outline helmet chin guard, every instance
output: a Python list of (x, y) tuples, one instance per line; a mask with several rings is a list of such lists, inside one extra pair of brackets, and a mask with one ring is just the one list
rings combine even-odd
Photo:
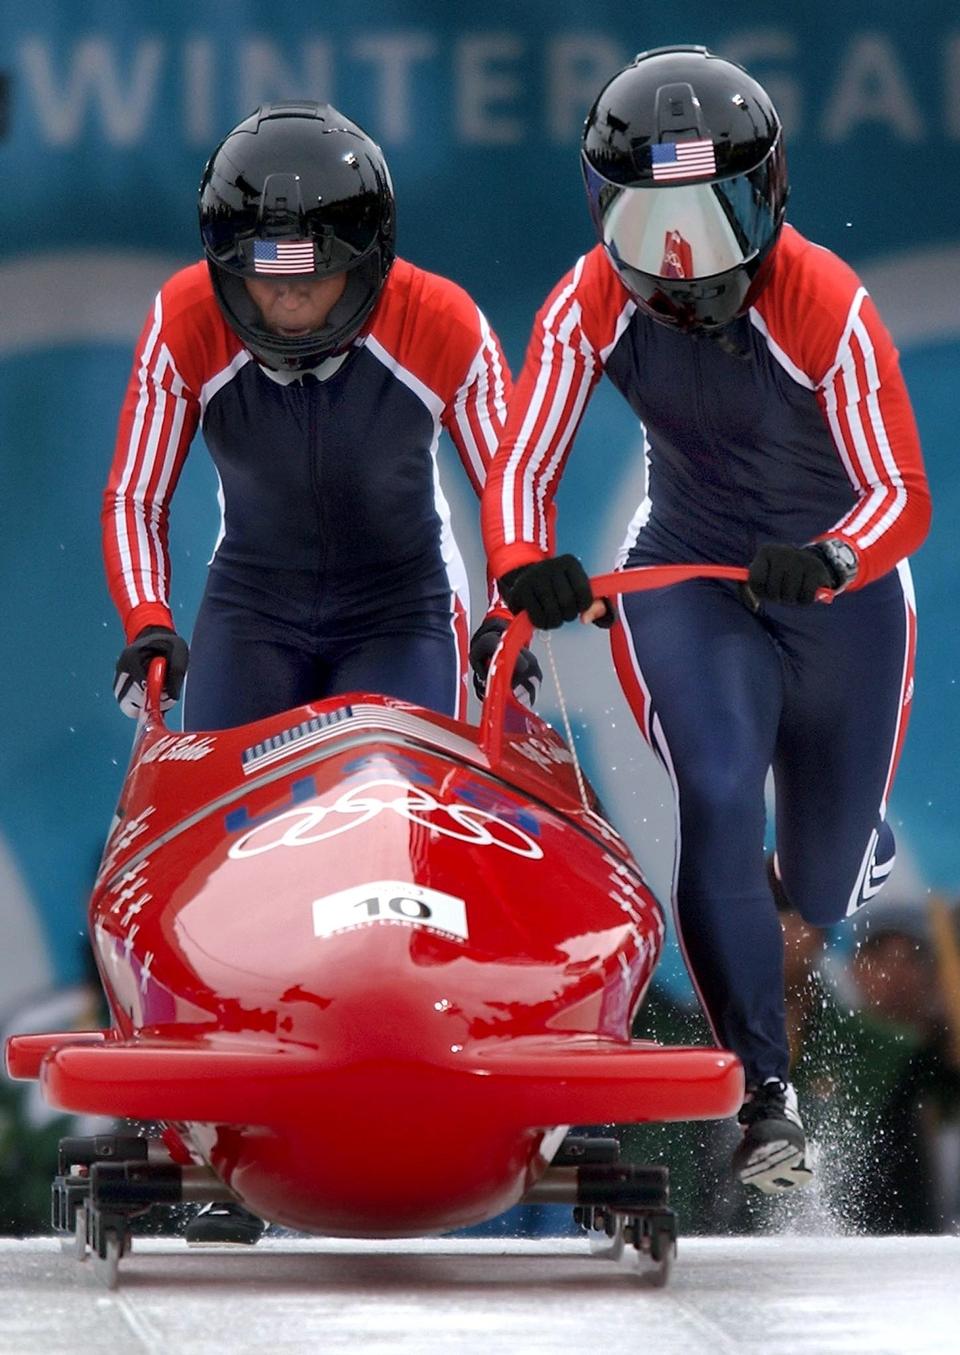
[(762, 87), (737, 65), (698, 47), (671, 47), (642, 53), (604, 87), (586, 119), (580, 157), (591, 215), (609, 261), (642, 309), (658, 322), (689, 331), (718, 329), (746, 311), (766, 280), (768, 261), (783, 224), (788, 190), (782, 128), (774, 106)]
[[(389, 172), (380, 149), (362, 129), (329, 105), (306, 102), (266, 105), (239, 124), (216, 149), (205, 167), (200, 188), (200, 229), (215, 296), (226, 321), (248, 349), (265, 365), (282, 370), (304, 370), (348, 348), (366, 325), (378, 301), (395, 256), (395, 204)], [(328, 277), (346, 273), (346, 288), (322, 327), (305, 335), (281, 335), (268, 330), (244, 283), (247, 278), (294, 276)]]

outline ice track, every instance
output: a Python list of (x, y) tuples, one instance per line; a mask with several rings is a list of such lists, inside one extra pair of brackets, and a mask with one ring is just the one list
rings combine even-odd
[(115, 1355), (220, 1355), (352, 1352), (356, 1355), (570, 1355), (571, 1351), (652, 1350), (678, 1355), (768, 1355), (772, 1350), (787, 1355), (954, 1355), (960, 1347), (960, 1238), (781, 1238), (683, 1239), (668, 1289), (654, 1289), (622, 1267), (589, 1256), (580, 1240), (435, 1239), (385, 1242), (267, 1239), (254, 1250), (190, 1248), (178, 1241), (141, 1239), (123, 1264), (120, 1289), (110, 1294), (98, 1284), (91, 1262), (77, 1263), (53, 1239), (0, 1240), (0, 1351), (5, 1355), (64, 1355), (99, 1350)]

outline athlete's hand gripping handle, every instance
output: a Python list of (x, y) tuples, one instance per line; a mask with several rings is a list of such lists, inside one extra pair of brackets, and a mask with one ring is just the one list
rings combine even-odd
[(123, 713), (133, 718), (139, 717), (144, 708), (147, 673), (152, 660), (161, 656), (165, 661), (165, 681), (159, 709), (164, 711), (173, 706), (180, 697), (189, 657), (188, 645), (174, 630), (164, 626), (147, 626), (121, 652), (116, 665), (114, 691)]
[(766, 543), (759, 547), (750, 566), (745, 590), (751, 603), (768, 602), (789, 606), (808, 605), (816, 601), (830, 601), (834, 591), (842, 587), (845, 582), (822, 547), (817, 544), (801, 547), (777, 543)]
[[(471, 638), (469, 650), (469, 660), (473, 673), (474, 689), (479, 700), (484, 700), (490, 664), (509, 622), (506, 618), (495, 616), (484, 620)], [(512, 685), (514, 693), (519, 697), (524, 692), (528, 704), (533, 707), (543, 676), (538, 660), (529, 648), (520, 648), (514, 668)]]
[(535, 628), (545, 630), (554, 629), (586, 612), (594, 601), (588, 577), (579, 559), (570, 553), (521, 566), (508, 572), (498, 580), (499, 590), (513, 613), (526, 612)]

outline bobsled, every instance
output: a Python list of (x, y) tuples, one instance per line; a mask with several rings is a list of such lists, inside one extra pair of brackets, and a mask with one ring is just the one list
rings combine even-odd
[[(631, 1025), (654, 973), (664, 940), (664, 916), (627, 844), (606, 818), (568, 743), (510, 692), (514, 659), (532, 632), (523, 613), (509, 625), (493, 662), (477, 727), (382, 695), (355, 693), (311, 703), (247, 726), (211, 732), (172, 733), (160, 713), (163, 661), (151, 664), (145, 708), (88, 909), (90, 937), (112, 1018), (108, 1029), (12, 1037), (5, 1054), (13, 1078), (39, 1078), (46, 1101), (63, 1110), (144, 1122), (144, 1133), (64, 1140), (54, 1192), (54, 1226), (107, 1262), (112, 1274), (129, 1243), (131, 1217), (151, 1205), (190, 1200), (235, 1200), (264, 1219), (309, 1234), (382, 1238), (448, 1232), (486, 1221), (524, 1200), (566, 1200), (615, 1251), (632, 1220), (634, 1243), (665, 1265), (674, 1240), (664, 1170), (619, 1163), (615, 1140), (570, 1132), (571, 1127), (729, 1116), (742, 1104), (744, 1076), (733, 1053), (708, 1047), (669, 1048), (631, 1038)], [(611, 595), (703, 577), (742, 579), (745, 571), (719, 566), (656, 566), (596, 577), (594, 595)]]

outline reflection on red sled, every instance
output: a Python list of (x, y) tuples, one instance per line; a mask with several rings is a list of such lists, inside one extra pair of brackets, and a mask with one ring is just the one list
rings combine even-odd
[[(742, 1099), (742, 1070), (732, 1054), (713, 1048), (666, 1048), (630, 1039), (631, 1022), (657, 964), (664, 933), (662, 914), (626, 844), (598, 812), (593, 791), (578, 783), (569, 748), (547, 724), (512, 699), (507, 675), (531, 628), (525, 615), (514, 620), (495, 660), (479, 728), (385, 697), (355, 694), (312, 704), (249, 726), (216, 733), (171, 734), (158, 713), (163, 663), (152, 665), (147, 705), (91, 901), (89, 930), (115, 1024), (107, 1031), (14, 1037), (7, 1045), (8, 1068), (15, 1078), (39, 1078), (49, 1103), (65, 1109), (164, 1123), (164, 1140), (79, 1140), (62, 1152), (58, 1224), (86, 1232), (99, 1254), (123, 1254), (125, 1218), (152, 1200), (231, 1198), (268, 1220), (316, 1233), (384, 1237), (445, 1231), (486, 1220), (524, 1199), (565, 1199), (588, 1207), (631, 1173), (608, 1165), (605, 1187), (587, 1184), (593, 1150), (574, 1143), (557, 1153), (568, 1125), (719, 1117), (735, 1112)], [(690, 566), (648, 568), (595, 579), (595, 592), (613, 594), (703, 576), (742, 580), (744, 570)]]

